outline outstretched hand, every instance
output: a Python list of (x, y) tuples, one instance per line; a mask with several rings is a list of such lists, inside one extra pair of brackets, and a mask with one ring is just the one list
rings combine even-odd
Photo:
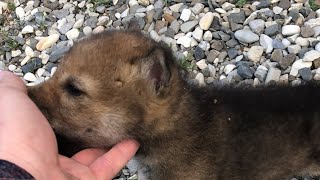
[(48, 122), (33, 102), (28, 98), (26, 88), (22, 80), (10, 72), (0, 71), (0, 158), (11, 162), (21, 167), (27, 171), (37, 179), (96, 179), (100, 180), (111, 179), (116, 175), (135, 154), (139, 146), (137, 142), (133, 140), (128, 140), (121, 142), (108, 151), (101, 149), (87, 149), (80, 152), (69, 158), (62, 156), (58, 154), (56, 138)]

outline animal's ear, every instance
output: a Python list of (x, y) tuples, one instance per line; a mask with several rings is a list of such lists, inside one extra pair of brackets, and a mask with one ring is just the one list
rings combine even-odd
[(163, 94), (169, 85), (171, 76), (170, 67), (170, 60), (172, 60), (167, 58), (171, 58), (163, 48), (156, 48), (150, 52), (148, 57), (147, 58), (145, 63), (143, 63), (142, 68), (144, 72), (147, 72), (147, 78), (151, 85), (150, 87), (154, 90), (157, 95), (162, 94)]

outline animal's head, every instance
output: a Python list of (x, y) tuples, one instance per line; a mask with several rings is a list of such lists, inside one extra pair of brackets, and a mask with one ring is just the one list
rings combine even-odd
[(37, 86), (29, 88), (30, 96), (44, 113), (55, 131), (57, 133), (80, 142), (83, 147), (95, 147), (110, 146), (126, 138), (140, 138), (150, 132), (154, 135), (164, 133), (171, 128), (166, 117), (173, 107), (172, 97), (178, 89), (180, 81), (175, 61), (167, 48), (137, 32), (131, 31), (108, 31), (85, 39), (74, 45), (69, 52), (65, 55), (53, 77), (47, 81)]

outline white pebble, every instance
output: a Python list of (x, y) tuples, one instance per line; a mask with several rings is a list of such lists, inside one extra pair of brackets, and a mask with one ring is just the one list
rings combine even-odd
[(286, 49), (289, 45), (291, 45), (291, 42), (287, 39), (282, 39), (282, 43)]
[(311, 62), (319, 58), (320, 58), (320, 52), (319, 52), (315, 50), (310, 50), (312, 51), (309, 51), (304, 54), (303, 61), (306, 62)]
[(261, 34), (260, 39), (260, 44), (264, 49), (266, 53), (271, 53), (273, 49), (273, 40), (268, 36), (264, 34)]
[(21, 66), (24, 66), (31, 58), (28, 56), (26, 56), (20, 63)]
[(79, 30), (77, 29), (73, 29), (69, 30), (66, 34), (67, 38), (70, 40), (74, 40), (78, 38), (79, 34)]
[(297, 54), (301, 49), (302, 48), (298, 45), (292, 45), (288, 46), (288, 52), (290, 53)]
[(227, 65), (226, 65), (224, 69), (224, 73), (227, 75), (233, 70), (234, 70), (236, 66), (233, 64), (229, 64)]
[(91, 32), (94, 34), (96, 34), (104, 31), (105, 28), (102, 26), (98, 26)]
[(207, 68), (209, 66), (205, 63), (207, 62), (203, 59), (201, 60), (197, 62), (196, 61), (196, 66), (197, 64), (198, 68), (202, 70), (203, 69)]
[(23, 8), (21, 7), (17, 7), (15, 10), (15, 12), (17, 16), (20, 20), (23, 20), (25, 16), (25, 12)]
[(192, 33), (192, 37), (198, 41), (200, 42), (202, 39), (203, 34), (203, 30), (199, 27), (197, 27)]
[(81, 28), (84, 22), (84, 18), (82, 18), (78, 20), (74, 23), (73, 28)]
[(33, 82), (37, 79), (35, 75), (33, 73), (27, 72), (23, 77), (26, 81), (30, 81)]
[[(171, 11), (172, 10), (174, 12), (179, 12), (179, 10), (183, 4), (184, 3), (177, 3), (179, 4), (175, 4), (169, 7)], [(129, 2), (130, 2), (130, 1), (129, 0)]]
[(16, 66), (12, 64), (11, 63), (8, 67), (9, 71), (14, 71), (16, 68)]
[(297, 37), (296, 42), (296, 44), (303, 47), (304, 46), (308, 46), (309, 44), (309, 40), (306, 38), (301, 37)]
[(44, 73), (46, 70), (42, 68), (40, 68), (36, 71), (36, 75), (39, 77), (41, 77)]
[(51, 70), (51, 74), (50, 72), (51, 78), (53, 76), (57, 69), (57, 67), (53, 67)]
[(25, 34), (32, 33), (34, 32), (34, 28), (30, 25), (25, 26), (21, 31), (21, 34)]
[(320, 41), (319, 43), (317, 43), (316, 47), (315, 45), (315, 50), (319, 52), (320, 52)]
[(48, 64), (46, 63), (50, 60), (49, 59), (50, 56), (44, 53), (43, 53), (39, 55), (39, 57), (42, 61), (42, 64)]
[(191, 46), (191, 38), (190, 38), (186, 36), (183, 36), (177, 39), (177, 44), (180, 44), (187, 48)]
[(294, 35), (295, 34), (299, 34), (300, 32), (300, 27), (297, 25), (286, 25), (282, 27), (282, 34), (286, 36)]
[(187, 9), (183, 9), (182, 14), (181, 12), (180, 19), (181, 19), (185, 22), (189, 20), (191, 15), (191, 10), (186, 8)]
[(276, 14), (280, 14), (283, 10), (284, 9), (278, 6), (274, 6), (276, 7), (273, 7), (273, 12)]
[(11, 51), (11, 55), (12, 57), (16, 57), (20, 55), (21, 55), (21, 51), (19, 50), (13, 50), (15, 51)]
[(33, 50), (28, 46), (26, 46), (25, 51), (26, 55), (32, 58), (33, 57), (35, 57), (35, 54)]
[(247, 55), (248, 59), (254, 62), (259, 62), (260, 60), (264, 50), (263, 47), (259, 46), (252, 46), (247, 53)]
[(210, 31), (206, 31), (203, 36), (203, 40), (207, 41), (211, 41), (213, 37), (212, 33)]
[(199, 72), (196, 76), (195, 78), (199, 83), (200, 86), (205, 86), (204, 75), (203, 74)]
[(86, 35), (88, 35), (92, 33), (92, 28), (88, 26), (87, 26), (83, 28), (83, 33)]

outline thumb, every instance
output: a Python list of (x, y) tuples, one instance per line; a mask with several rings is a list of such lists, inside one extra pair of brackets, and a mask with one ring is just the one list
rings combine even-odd
[(25, 85), (23, 81), (16, 75), (10, 72), (6, 71), (0, 71), (0, 89), (5, 88), (16, 89), (21, 91), (25, 93), (27, 93), (27, 90)]

